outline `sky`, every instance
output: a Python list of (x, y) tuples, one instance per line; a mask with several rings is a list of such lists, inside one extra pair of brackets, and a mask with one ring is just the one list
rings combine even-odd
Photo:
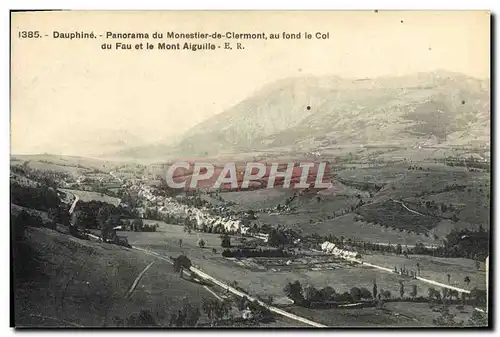
[[(16, 154), (48, 152), (62, 154), (78, 154), (82, 151), (99, 148), (120, 139), (131, 145), (177, 139), (182, 133), (203, 120), (232, 107), (266, 84), (284, 78), (298, 76), (339, 76), (349, 78), (367, 78), (404, 75), (441, 69), (458, 72), (478, 78), (488, 78), (490, 73), (490, 12), (481, 11), (415, 12), (407, 11), (267, 12), (200, 12), (78, 12), (48, 12), (16, 13), (12, 14), (11, 71), (11, 152)], [(256, 33), (311, 32), (314, 38), (308, 40), (253, 40), (216, 42), (242, 42), (245, 50), (185, 51), (145, 50), (102, 50), (101, 45), (120, 41), (133, 44), (144, 42), (139, 40), (83, 39), (52, 39), (53, 31), (67, 32), (92, 31), (97, 34), (135, 32), (219, 32)], [(39, 30), (43, 37), (39, 39), (24, 39), (19, 37), (19, 31)], [(329, 33), (329, 39), (314, 39), (315, 32)], [(151, 38), (147, 41), (156, 45), (158, 41)], [(208, 42), (192, 40), (196, 43)]]

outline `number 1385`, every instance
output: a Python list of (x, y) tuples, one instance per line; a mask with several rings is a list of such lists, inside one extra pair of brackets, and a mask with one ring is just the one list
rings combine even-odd
[(41, 36), (39, 31), (19, 31), (18, 35), (20, 39), (21, 38), (40, 38)]

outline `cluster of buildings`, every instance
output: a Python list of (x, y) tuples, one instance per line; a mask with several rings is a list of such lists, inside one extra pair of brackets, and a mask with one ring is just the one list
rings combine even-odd
[(199, 208), (192, 207), (187, 211), (186, 216), (194, 220), (195, 220), (196, 228), (200, 229), (208, 227), (216, 228), (220, 226), (220, 227), (224, 228), (225, 232), (233, 233), (237, 233), (242, 231), (242, 225), (241, 220), (231, 217), (226, 217), (217, 215), (213, 215), (207, 212), (207, 210), (203, 208), (199, 209)]
[(331, 254), (337, 257), (348, 259), (360, 258), (361, 257), (359, 253), (345, 249), (337, 247), (336, 245), (330, 242), (326, 241), (321, 245), (321, 250), (329, 254)]
[(174, 198), (168, 197), (157, 196), (153, 194), (154, 187), (143, 185), (133, 185), (132, 189), (138, 191), (138, 196), (150, 204), (145, 206), (153, 206), (158, 209), (159, 215), (181, 217), (190, 220), (189, 223), (199, 230), (213, 228), (221, 228), (224, 232), (233, 233), (240, 233), (244, 234), (248, 229), (247, 227), (243, 226), (241, 221), (234, 216), (215, 215), (210, 213), (206, 207), (199, 208), (183, 204), (179, 202)]

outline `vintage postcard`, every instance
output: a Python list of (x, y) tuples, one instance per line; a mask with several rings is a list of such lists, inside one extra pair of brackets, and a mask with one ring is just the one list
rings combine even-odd
[(489, 277), (491, 190), (490, 11), (402, 11), (368, 10), (364, 11), (11, 11), (11, 143), (10, 170), (12, 325), (16, 327), (279, 328), (370, 328), (491, 327)]

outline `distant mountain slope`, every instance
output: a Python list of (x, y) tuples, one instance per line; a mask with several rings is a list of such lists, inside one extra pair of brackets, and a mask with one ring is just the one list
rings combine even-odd
[[(154, 150), (147, 153), (216, 154), (222, 152), (240, 152), (285, 146), (302, 148), (354, 143), (393, 142), (412, 144), (424, 142), (435, 144), (465, 144), (472, 141), (489, 143), (490, 115), (490, 80), (479, 80), (456, 73), (438, 71), (431, 73), (421, 73), (410, 76), (355, 80), (332, 77), (309, 77), (284, 79), (266, 86), (232, 108), (197, 125), (187, 132), (175, 146), (156, 145)], [(131, 149), (128, 154), (145, 152), (138, 149)]]
[[(55, 153), (67, 155), (90, 156), (97, 156), (103, 153), (110, 153), (128, 149), (134, 147), (143, 146), (147, 144), (145, 140), (126, 130), (102, 128), (98, 127), (94, 128), (83, 127), (60, 129), (59, 136), (60, 142), (54, 143), (53, 141), (42, 143), (38, 146), (44, 151), (39, 152), (50, 153)], [(37, 153), (35, 150), (33, 153)]]

